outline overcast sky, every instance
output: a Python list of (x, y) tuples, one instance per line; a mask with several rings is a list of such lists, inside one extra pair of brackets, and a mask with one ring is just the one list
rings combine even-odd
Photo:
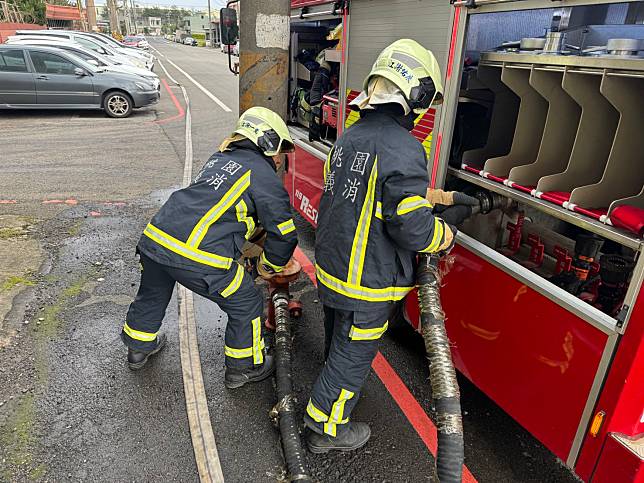
[[(139, 1), (135, 0), (135, 5), (142, 7), (166, 6), (170, 6), (174, 5), (178, 7), (182, 7), (192, 9), (198, 9), (207, 10), (208, 4), (207, 0), (159, 0)], [(226, 0), (211, 0), (211, 9), (217, 10), (225, 6), (227, 2)], [(95, 5), (105, 5), (105, 0), (95, 0)], [(121, 2), (117, 1), (120, 6)]]

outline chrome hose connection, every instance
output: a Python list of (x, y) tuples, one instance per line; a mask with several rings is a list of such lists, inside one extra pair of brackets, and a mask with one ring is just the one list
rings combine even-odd
[(271, 297), (275, 312), (275, 339), (276, 389), (278, 401), (269, 414), (280, 430), (282, 447), (288, 473), (289, 481), (312, 481), (308, 471), (305, 455), (302, 446), (295, 411), (295, 405), (296, 399), (293, 393), (292, 380), (292, 345), (291, 322), (289, 307), (289, 295), (287, 290), (276, 290)]
[(438, 448), (436, 460), (436, 469), (439, 481), (443, 483), (460, 483), (462, 478), (462, 470), (464, 458), (464, 450), (463, 429), (458, 382), (450, 351), (450, 345), (445, 326), (445, 314), (442, 308), (440, 297), (441, 274), (439, 268), (439, 257), (421, 254), (417, 275), (417, 281), (422, 335), (424, 340), (429, 367), (432, 395), (436, 411), (436, 422), (438, 434)]

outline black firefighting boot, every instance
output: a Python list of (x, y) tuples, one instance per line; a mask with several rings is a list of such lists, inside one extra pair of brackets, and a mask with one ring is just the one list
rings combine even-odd
[(340, 451), (350, 451), (358, 449), (365, 445), (370, 438), (371, 432), (369, 424), (360, 422), (349, 422), (335, 438), (326, 434), (319, 434), (310, 430), (306, 439), (309, 450), (315, 454), (322, 454), (333, 450)]
[(144, 352), (135, 350), (128, 348), (128, 365), (131, 370), (138, 370), (144, 367), (147, 362), (149, 357), (157, 353), (162, 350), (166, 343), (166, 334), (161, 334), (157, 336), (157, 346), (150, 351)]
[(229, 389), (233, 389), (241, 387), (247, 383), (261, 381), (267, 378), (273, 374), (275, 370), (274, 360), (272, 355), (264, 355), (264, 362), (261, 366), (244, 369), (226, 368), (224, 382), (225, 386)]

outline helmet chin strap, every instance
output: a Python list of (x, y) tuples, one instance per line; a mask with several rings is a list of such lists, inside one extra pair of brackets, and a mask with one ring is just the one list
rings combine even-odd
[(418, 115), (414, 111), (410, 111), (409, 113), (403, 116), (401, 124), (403, 127), (409, 131), (412, 131), (414, 127), (414, 122)]

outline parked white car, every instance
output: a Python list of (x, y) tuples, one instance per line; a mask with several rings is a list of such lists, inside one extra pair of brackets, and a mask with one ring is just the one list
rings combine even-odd
[(136, 47), (129, 47), (124, 45), (108, 35), (100, 33), (86, 33), (86, 35), (90, 36), (103, 43), (115, 49), (122, 49), (126, 53), (138, 56), (145, 59), (149, 69), (152, 70), (154, 66), (155, 58), (152, 54)]
[(120, 63), (94, 51), (83, 47), (79, 44), (74, 42), (55, 39), (41, 38), (32, 38), (25, 36), (10, 36), (5, 44), (12, 45), (26, 45), (54, 47), (62, 50), (81, 58), (88, 63), (106, 71), (126, 73), (139, 75), (154, 85), (157, 90), (160, 90), (160, 81), (158, 75), (144, 68), (137, 67), (130, 64)]
[(184, 45), (197, 46), (198, 44), (197, 40), (191, 37), (186, 37), (183, 41), (183, 43)]
[(111, 56), (119, 62), (125, 63), (129, 63), (138, 67), (151, 69), (153, 62), (148, 64), (145, 57), (127, 52), (123, 49), (115, 49), (110, 46), (99, 41), (88, 34), (77, 33), (64, 31), (44, 30), (18, 30), (15, 36), (22, 36), (32, 38), (45, 38), (72, 41), (79, 44), (84, 47), (106, 56)]

